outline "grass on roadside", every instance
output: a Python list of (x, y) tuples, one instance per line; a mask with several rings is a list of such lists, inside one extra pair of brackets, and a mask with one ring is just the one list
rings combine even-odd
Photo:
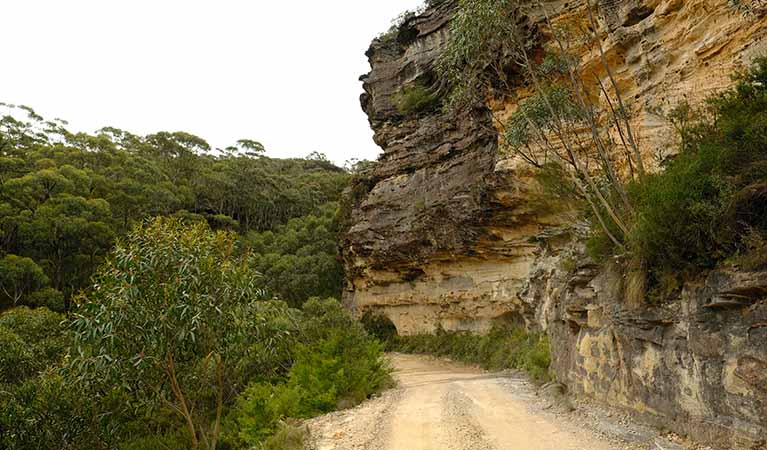
[(405, 353), (425, 354), (446, 357), (465, 363), (476, 364), (488, 370), (519, 369), (528, 373), (533, 380), (543, 383), (552, 380), (549, 370), (550, 362), (550, 349), (548, 339), (545, 334), (527, 331), (520, 326), (496, 326), (486, 335), (475, 335), (464, 332), (447, 332), (439, 328), (436, 333), (411, 336), (395, 336), (389, 339), (388, 349)]

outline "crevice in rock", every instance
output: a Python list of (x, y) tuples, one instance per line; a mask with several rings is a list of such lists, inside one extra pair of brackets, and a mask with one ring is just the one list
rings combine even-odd
[(637, 7), (631, 9), (628, 14), (626, 19), (622, 25), (624, 27), (631, 27), (641, 22), (653, 14), (656, 8), (652, 8), (645, 6)]

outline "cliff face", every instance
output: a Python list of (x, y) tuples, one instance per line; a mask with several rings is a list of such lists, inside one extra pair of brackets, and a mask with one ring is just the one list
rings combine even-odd
[[(362, 104), (384, 154), (374, 170), (362, 176), (354, 191), (354, 206), (343, 246), (348, 279), (345, 301), (355, 312), (376, 311), (389, 317), (402, 335), (437, 329), (484, 331), (496, 321), (513, 321), (546, 330), (551, 339), (556, 377), (574, 392), (638, 411), (666, 427), (727, 448), (749, 448), (767, 437), (767, 274), (717, 271), (685, 287), (680, 298), (664, 307), (626, 304), (621, 271), (594, 266), (584, 256), (577, 239), (584, 231), (571, 214), (550, 212), (535, 186), (529, 166), (515, 158), (499, 156), (493, 116), (502, 117), (517, 109), (515, 101), (499, 97), (459, 116), (446, 113), (436, 104), (405, 115), (397, 105), (401, 92), (409, 86), (439, 86), (434, 65), (449, 40), (449, 23), (458, 2), (448, 0), (405, 22), (394, 36), (374, 41), (368, 52), (372, 70), (365, 78)], [(729, 2), (722, 0), (601, 0), (600, 31), (608, 60), (634, 116), (634, 128), (647, 161), (660, 160), (670, 151), (671, 127), (651, 111), (666, 109), (683, 100), (694, 102), (730, 84), (730, 74), (767, 52), (767, 17), (759, 2)], [(578, 2), (549, 2), (550, 12), (558, 22), (582, 23), (585, 14)], [(591, 72), (608, 84), (595, 53), (583, 53), (581, 57)]]
[[(358, 184), (356, 201), (343, 247), (348, 276), (347, 303), (359, 313), (371, 309), (387, 313), (402, 334), (434, 330), (438, 325), (446, 329), (485, 330), (497, 319), (530, 320), (532, 305), (526, 305), (517, 294), (527, 278), (541, 240), (569, 233), (571, 217), (549, 214), (538, 198), (529, 167), (519, 159), (499, 157), (493, 115), (502, 118), (516, 109), (517, 102), (506, 99), (488, 99), (488, 104), (457, 116), (443, 112), (438, 104), (405, 115), (397, 105), (402, 91), (412, 86), (438, 87), (439, 82), (434, 65), (449, 41), (449, 23), (457, 7), (457, 0), (447, 0), (404, 22), (394, 34), (375, 40), (367, 53), (373, 70), (362, 78), (365, 92), (360, 100), (375, 133), (374, 140), (385, 150), (376, 168)], [(763, 38), (767, 21), (762, 10), (744, 1), (737, 7), (722, 0), (619, 0), (601, 1), (600, 30), (606, 54), (624, 96), (635, 114), (634, 125), (641, 147), (650, 165), (667, 155), (672, 134), (669, 125), (652, 111), (668, 108), (683, 100), (694, 101), (729, 85), (732, 72), (767, 50)], [(556, 22), (584, 26), (582, 2), (548, 2)], [(597, 50), (581, 55), (588, 70), (610, 85), (600, 66)], [(532, 11), (530, 22), (541, 21), (541, 11)]]
[(346, 300), (358, 313), (373, 309), (389, 316), (402, 334), (431, 331), (440, 325), (446, 329), (486, 330), (494, 319), (521, 310), (516, 295), (533, 261), (536, 244), (533, 237), (559, 222), (537, 213), (527, 204), (529, 185), (522, 181), (528, 168), (518, 170), (512, 178), (497, 162), (497, 136), (488, 107), (480, 107), (457, 116), (443, 112), (438, 104), (417, 113), (402, 114), (397, 106), (397, 96), (407, 86), (418, 85), (432, 87), (438, 83), (434, 65), (449, 39), (448, 22), (456, 8), (457, 1), (444, 1), (436, 8), (405, 22), (395, 36), (374, 41), (368, 52), (373, 70), (364, 77), (363, 107), (375, 132), (375, 141), (385, 150), (377, 166), (358, 186), (366, 186), (370, 191), (357, 202), (343, 247), (349, 282)]
[(537, 321), (549, 334), (552, 352), (552, 367), (557, 377), (573, 394), (586, 396), (636, 412), (660, 428), (672, 430), (722, 449), (741, 449), (764, 448), (767, 431), (767, 272), (742, 273), (730, 270), (714, 271), (685, 286), (679, 298), (661, 306), (627, 304), (624, 296), (625, 280), (617, 263), (602, 268), (592, 264), (578, 244), (568, 244), (563, 247), (549, 246), (539, 255), (522, 295), (527, 302), (537, 305)]

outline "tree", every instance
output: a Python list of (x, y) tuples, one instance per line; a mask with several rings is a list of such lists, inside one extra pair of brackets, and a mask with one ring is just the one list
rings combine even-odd
[(237, 141), (236, 148), (241, 151), (247, 155), (252, 157), (262, 155), (265, 151), (264, 145), (257, 141), (249, 139), (241, 139)]
[[(553, 164), (563, 176), (562, 183), (568, 183), (589, 206), (599, 225), (615, 246), (621, 247), (627, 240), (634, 222), (634, 208), (628, 194), (626, 180), (645, 177), (645, 168), (630, 122), (630, 114), (623, 100), (598, 36), (598, 26), (590, 0), (583, 2), (589, 26), (574, 33), (555, 26), (543, 2), (536, 2), (536, 6), (543, 14), (546, 31), (532, 30), (521, 12), (522, 3), (517, 0), (462, 0), (460, 12), (452, 24), (452, 38), (447, 51), (439, 63), (440, 71), (453, 90), (451, 105), (461, 108), (474, 103), (492, 91), (500, 90), (502, 95), (512, 95), (514, 84), (527, 83), (534, 95), (521, 101), (520, 106), (510, 119), (496, 118), (496, 125), (504, 131), (504, 141), (515, 154), (536, 167)], [(601, 67), (588, 73), (576, 53), (584, 48), (594, 51), (599, 57)], [(623, 176), (618, 169), (617, 160), (622, 160), (630, 172)], [(545, 33), (553, 37), (547, 47), (538, 38)]]
[(202, 223), (187, 227), (173, 219), (157, 219), (138, 228), (124, 241), (119, 243), (107, 262), (97, 274), (93, 293), (78, 299), (83, 304), (74, 315), (74, 350), (70, 366), (76, 374), (78, 381), (85, 384), (114, 383), (126, 386), (132, 394), (130, 401), (150, 408), (166, 407), (179, 417), (188, 432), (191, 448), (215, 450), (219, 439), (224, 402), (245, 385), (238, 377), (236, 368), (257, 341), (268, 347), (281, 339), (281, 335), (265, 335), (261, 327), (270, 315), (290, 315), (278, 304), (259, 302), (265, 293), (259, 288), (260, 278), (251, 268), (246, 257), (234, 258), (234, 235), (224, 232), (213, 232)]
[(102, 199), (89, 199), (63, 194), (48, 200), (36, 210), (34, 215), (26, 215), (20, 226), (21, 240), (29, 253), (35, 256), (38, 261), (46, 267), (54, 288), (61, 291), (68, 290), (72, 292), (76, 287), (84, 284), (114, 239), (114, 231), (110, 224), (111, 213), (107, 202)]
[(61, 325), (65, 317), (46, 308), (40, 308), (32, 309), (22, 306), (3, 312), (0, 316), (0, 334), (7, 345), (3, 345), (5, 357), (0, 357), (0, 381), (4, 383), (17, 383), (33, 376), (51, 366), (60, 362), (66, 352), (69, 342)]
[(254, 253), (252, 261), (256, 270), (264, 274), (264, 287), (272, 293), (295, 307), (300, 307), (309, 297), (340, 297), (343, 280), (343, 270), (338, 253), (338, 228), (335, 220), (336, 204), (329, 204), (322, 207), (321, 214), (292, 219), (286, 224), (277, 227), (273, 230), (260, 233), (252, 232), (245, 236), (243, 241)]
[(357, 158), (351, 158), (344, 163), (344, 169), (352, 174), (360, 174), (374, 169), (377, 163), (376, 161), (366, 160), (361, 160)]
[(48, 279), (41, 268), (30, 258), (9, 254), (0, 259), (0, 288), (13, 305), (17, 305), (22, 299), (34, 291), (42, 288), (47, 285)]
[(338, 200), (350, 175), (325, 159), (274, 159), (263, 156), (263, 146), (255, 140), (242, 139), (229, 151), (213, 154), (204, 139), (182, 132), (160, 132), (142, 137), (116, 128), (105, 128), (93, 135), (69, 132), (63, 120), (45, 121), (29, 108), (3, 105), (13, 113), (0, 118), (0, 255), (11, 254), (31, 258), (47, 275), (56, 291), (39, 292), (31, 305), (48, 305), (58, 310), (62, 302), (67, 305), (72, 294), (88, 286), (90, 277), (116, 238), (127, 234), (135, 224), (155, 216), (173, 216), (205, 221), (212, 227), (234, 230), (244, 234), (251, 230), (265, 231), (285, 223), (293, 218), (318, 213), (323, 204)]

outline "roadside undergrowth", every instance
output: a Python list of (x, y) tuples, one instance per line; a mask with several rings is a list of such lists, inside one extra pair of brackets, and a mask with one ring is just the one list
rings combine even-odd
[(494, 327), (487, 335), (475, 335), (464, 332), (448, 332), (439, 328), (435, 334), (425, 334), (410, 336), (390, 336), (387, 341), (389, 350), (405, 353), (424, 354), (450, 358), (457, 361), (478, 365), (487, 370), (519, 369), (525, 371), (536, 382), (543, 383), (552, 380), (549, 368), (551, 362), (549, 341), (545, 334), (536, 332), (528, 332), (523, 327), (506, 325)]

